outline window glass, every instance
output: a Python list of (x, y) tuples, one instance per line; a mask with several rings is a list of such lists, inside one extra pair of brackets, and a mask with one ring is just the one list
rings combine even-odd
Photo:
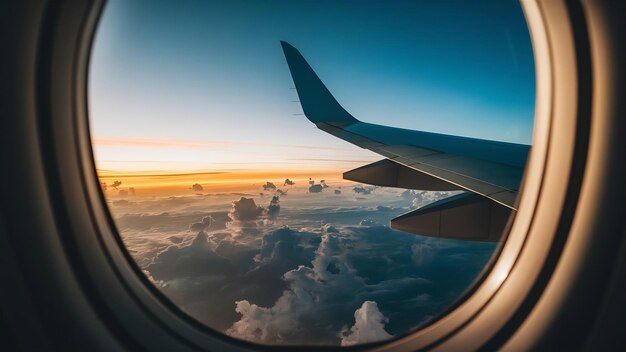
[(532, 139), (535, 85), (533, 59), (529, 34), (519, 2), (511, 1), (281, 1), (232, 0), (185, 2), (147, 1), (107, 1), (93, 46), (89, 84), (89, 114), (96, 165), (105, 198), (124, 244), (145, 275), (182, 311), (213, 329), (233, 337), (262, 344), (351, 345), (397, 338), (428, 324), (457, 301), (478, 278), (498, 246), (497, 242), (444, 239), (396, 230), (389, 227), (390, 219), (461, 192), (457, 190), (433, 191), (380, 186), (343, 179), (343, 172), (386, 158), (321, 130), (305, 117), (280, 41), (286, 41), (298, 49), (340, 104), (356, 118), (373, 124), (527, 145)]

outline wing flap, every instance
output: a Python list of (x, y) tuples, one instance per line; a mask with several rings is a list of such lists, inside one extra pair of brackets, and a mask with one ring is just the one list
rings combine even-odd
[(448, 191), (459, 190), (463, 189), (450, 183), (415, 170), (387, 159), (378, 161), (343, 173), (343, 178), (348, 180), (386, 187), (393, 187), (409, 189), (426, 189), (436, 191)]
[(390, 228), (411, 233), (433, 237), (462, 240), (496, 242), (500, 240), (512, 212), (510, 208), (497, 204), (475, 194), (466, 192), (430, 204), (418, 209), (395, 218), (390, 221)]

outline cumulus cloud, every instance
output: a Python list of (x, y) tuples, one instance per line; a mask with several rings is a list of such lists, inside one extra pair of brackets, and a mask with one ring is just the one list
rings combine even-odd
[[(321, 344), (339, 344), (341, 339), (354, 343), (368, 342), (391, 337), (384, 329), (384, 324), (387, 320), (378, 310), (376, 306), (369, 303), (364, 305), (364, 301), (382, 300), (395, 302), (404, 309), (417, 303), (406, 303), (414, 298), (416, 290), (428, 284), (429, 280), (405, 277), (394, 279), (388, 276), (383, 280), (378, 279), (377, 269), (387, 270), (385, 266), (367, 256), (361, 258), (361, 250), (372, 254), (374, 259), (378, 256), (371, 246), (378, 246), (371, 242), (372, 239), (386, 245), (387, 241), (380, 240), (380, 227), (364, 237), (347, 228), (340, 229), (327, 224), (322, 227), (322, 236), (310, 265), (301, 265), (284, 273), (283, 278), (288, 287), (272, 305), (262, 306), (249, 299), (237, 300), (234, 309), (242, 316), (225, 332), (231, 336), (262, 343), (310, 343), (312, 338)], [(407, 247), (393, 243), (390, 248), (402, 252)], [(282, 237), (294, 241), (288, 233), (275, 232)], [(352, 329), (347, 328), (353, 316), (357, 318)], [(276, 260), (276, 246), (272, 250), (272, 261)], [(269, 257), (269, 248), (264, 251), (263, 259)], [(284, 240), (275, 239), (271, 242), (275, 244), (283, 243)], [(370, 228), (358, 228), (359, 232)], [(352, 262), (352, 257), (359, 262)], [(267, 262), (268, 258), (260, 261)]]
[[(292, 269), (300, 263), (312, 260), (314, 249), (310, 248), (310, 243), (316, 236), (312, 233), (295, 230), (287, 226), (282, 227), (268, 232), (262, 237), (262, 242), (259, 252), (255, 257), (256, 263), (262, 263), (291, 262), (291, 266), (287, 268), (280, 273), (281, 277), (287, 271)], [(306, 254), (307, 250), (310, 254)]]
[(241, 319), (233, 324), (234, 325), (225, 332), (230, 336), (237, 337), (252, 341), (265, 342), (285, 342), (281, 334), (289, 334), (294, 332), (297, 328), (298, 324), (295, 316), (289, 313), (290, 304), (282, 302), (289, 300), (284, 295), (278, 303), (273, 308), (265, 308), (249, 302), (247, 300), (237, 301), (235, 311), (243, 316)]
[(178, 244), (182, 243), (183, 239), (182, 237), (178, 236), (170, 236), (169, 239), (172, 243), (177, 244)]
[(203, 186), (197, 183), (192, 185), (191, 189), (197, 192), (202, 192), (203, 190)]
[(258, 342), (273, 343), (281, 343), (286, 339), (297, 341), (299, 333), (304, 336), (307, 327), (302, 326), (301, 321), (305, 315), (312, 316), (311, 312), (316, 304), (315, 292), (311, 290), (315, 284), (314, 272), (311, 268), (301, 265), (296, 269), (288, 271), (284, 276), (284, 280), (290, 283), (291, 288), (283, 292), (282, 296), (270, 307), (261, 307), (246, 300), (236, 301), (236, 312), (241, 314), (241, 319), (236, 322), (225, 332), (231, 336)]
[(256, 205), (253, 199), (249, 198), (241, 197), (240, 200), (232, 202), (232, 206), (228, 216), (233, 220), (246, 221), (250, 221), (255, 220), (263, 213), (264, 209)]
[(111, 187), (115, 188), (117, 191), (117, 188), (123, 183), (120, 181), (114, 181), (111, 185)]
[(235, 301), (237, 313), (241, 314), (241, 319), (236, 322), (226, 331), (229, 335), (253, 341), (269, 343), (279, 343), (287, 339), (298, 342), (298, 338), (302, 339), (316, 328), (304, 326), (301, 321), (311, 319), (322, 311), (329, 308), (330, 301), (341, 296), (333, 297), (347, 287), (355, 287), (362, 286), (360, 279), (351, 272), (345, 261), (337, 261), (333, 253), (339, 249), (339, 240), (331, 234), (337, 229), (329, 226), (325, 229), (315, 257), (311, 263), (312, 267), (300, 265), (295, 269), (290, 270), (283, 275), (283, 279), (290, 286), (271, 307), (261, 307), (246, 300)]
[(385, 324), (389, 321), (380, 311), (376, 302), (372, 301), (365, 301), (360, 308), (354, 312), (355, 324), (348, 330), (343, 331), (341, 335), (341, 346), (347, 346), (390, 339), (394, 336), (385, 331)]
[(295, 185), (295, 182), (291, 180), (289, 178), (285, 179), (285, 180), (283, 185), (286, 186), (290, 186)]
[[(461, 193), (463, 191), (412, 191), (408, 196), (407, 194), (408, 199), (411, 199), (411, 206), (414, 208), (419, 208), (426, 205), (439, 200)], [(403, 192), (403, 198), (405, 195)]]
[[(271, 225), (273, 220), (278, 217), (281, 208), (279, 195), (273, 195), (267, 207), (260, 206), (255, 203), (254, 199), (250, 198), (242, 197), (238, 200), (232, 202), (231, 210), (227, 213), (231, 221), (227, 224), (227, 228), (233, 231), (233, 234), (239, 235), (243, 234), (252, 235), (262, 235), (260, 226), (264, 226)], [(253, 237), (249, 240), (255, 240)], [(238, 239), (243, 241), (243, 238)]]
[(414, 190), (409, 190), (407, 189), (401, 193), (401, 197), (406, 200), (412, 200), (416, 191)]
[(371, 190), (372, 191), (370, 188), (366, 188), (361, 186), (355, 186), (354, 188), (353, 186), (353, 191), (358, 194), (361, 194), (366, 195), (371, 194)]
[(273, 196), (267, 209), (267, 215), (269, 219), (275, 219), (278, 215), (280, 211), (280, 204), (279, 196)]
[(152, 276), (150, 272), (146, 270), (142, 270), (142, 271), (144, 274), (152, 284), (159, 288), (162, 288), (166, 286), (166, 283), (162, 280), (157, 280)]
[(320, 184), (312, 184), (309, 188), (309, 193), (318, 193), (322, 192), (323, 188), (324, 187)]
[(206, 230), (210, 227), (215, 220), (212, 216), (204, 216), (200, 222), (190, 224), (189, 228), (191, 232), (192, 231), (197, 232), (201, 231)]
[(273, 183), (268, 181), (262, 186), (264, 190), (264, 191), (275, 190), (277, 189), (276, 185)]
[(219, 255), (212, 249), (208, 239), (209, 235), (204, 231), (200, 231), (190, 244), (181, 246), (173, 245), (160, 253), (156, 256), (153, 263), (147, 266), (146, 270), (156, 279), (165, 281), (191, 277), (200, 277), (210, 275), (227, 275), (234, 270), (232, 263), (227, 259)]
[(374, 226), (379, 224), (375, 221), (370, 219), (363, 219), (365, 220), (361, 220), (359, 223), (360, 226)]

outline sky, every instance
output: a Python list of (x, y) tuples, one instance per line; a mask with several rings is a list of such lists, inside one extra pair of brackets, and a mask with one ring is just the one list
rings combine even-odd
[(507, 0), (471, 1), (293, 0), (164, 1), (108, 0), (101, 18), (91, 54), (88, 93), (90, 124), (96, 164), (108, 206), (124, 244), (146, 277), (183, 311), (209, 327), (233, 337), (264, 344), (352, 345), (399, 337), (433, 321), (471, 286), (497, 249), (497, 244), (433, 238), (394, 230), (388, 226), (392, 218), (455, 194), (370, 186), (341, 179), (343, 172), (383, 158), (316, 129), (303, 115), (280, 44), (281, 39), (297, 47), (343, 107), (361, 121), (411, 129), (526, 144), (532, 141), (535, 88), (533, 56), (528, 31), (519, 2)]
[(284, 39), (299, 49), (336, 98), (349, 112), (362, 121), (420, 130), (527, 144), (531, 144), (533, 123), (535, 86), (532, 50), (522, 10), (516, 1), (393, 1), (330, 1), (186, 1), (173, 3), (164, 1), (111, 1), (107, 3), (96, 36), (91, 59), (89, 81), (89, 112), (98, 169), (113, 174), (150, 171), (166, 173), (227, 170), (241, 176), (233, 170), (314, 170), (337, 174), (381, 157), (318, 130), (303, 116), (279, 42)]

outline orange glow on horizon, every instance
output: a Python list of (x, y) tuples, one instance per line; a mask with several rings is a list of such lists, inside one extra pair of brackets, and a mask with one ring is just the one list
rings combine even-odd
[(189, 192), (193, 184), (199, 184), (204, 188), (204, 192), (220, 192), (237, 191), (247, 188), (258, 187), (260, 191), (262, 185), (269, 181), (275, 183), (278, 188), (282, 188), (284, 180), (288, 178), (296, 182), (296, 187), (308, 187), (309, 177), (318, 182), (322, 179), (335, 181), (342, 181), (342, 170), (227, 170), (183, 171), (179, 172), (161, 171), (130, 172), (113, 170), (97, 170), (100, 181), (110, 186), (113, 182), (118, 181), (122, 182), (118, 189), (127, 189), (131, 187), (135, 189), (153, 192)]

